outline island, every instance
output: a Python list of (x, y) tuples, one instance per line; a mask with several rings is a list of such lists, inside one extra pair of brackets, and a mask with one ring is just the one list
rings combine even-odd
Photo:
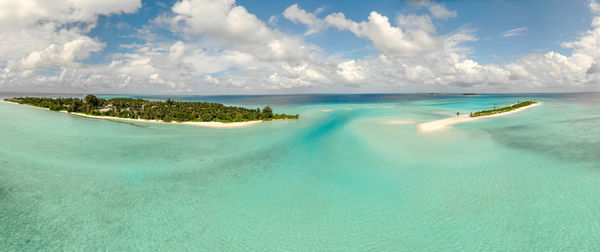
[(29, 105), (91, 118), (106, 119), (112, 119), (149, 122), (178, 123), (211, 127), (221, 127), (225, 128), (245, 126), (264, 121), (287, 119), (298, 119), (300, 115), (274, 114), (270, 106), (265, 106), (262, 110), (258, 108), (254, 109), (234, 106), (226, 106), (219, 103), (174, 101), (170, 99), (163, 101), (152, 101), (136, 98), (119, 98), (103, 99), (91, 94), (82, 99), (75, 98), (19, 97), (4, 99), (8, 102)]
[(458, 113), (454, 116), (444, 119), (427, 122), (417, 125), (417, 129), (421, 132), (428, 132), (438, 130), (446, 127), (447, 126), (459, 123), (473, 121), (488, 118), (506, 115), (519, 112), (529, 108), (534, 107), (541, 104), (540, 102), (532, 101), (528, 101), (520, 102), (520, 101), (515, 104), (508, 106), (500, 108), (496, 108), (489, 110), (485, 110), (472, 113), (465, 115), (461, 115)]
[(470, 114), (470, 117), (474, 117), (487, 116), (496, 114), (505, 113), (511, 111), (516, 110), (520, 108), (529, 106), (534, 104), (538, 104), (538, 102), (534, 101), (526, 101), (524, 102), (519, 102), (510, 106), (508, 106), (500, 108), (495, 108), (491, 110), (487, 110), (475, 112)]

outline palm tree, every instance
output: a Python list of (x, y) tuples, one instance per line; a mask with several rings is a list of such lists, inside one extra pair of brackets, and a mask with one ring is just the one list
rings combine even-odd
[(457, 119), (460, 113), (459, 112), (455, 113), (457, 114)]

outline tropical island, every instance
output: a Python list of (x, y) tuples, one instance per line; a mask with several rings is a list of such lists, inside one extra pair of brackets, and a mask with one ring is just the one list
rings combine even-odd
[(5, 101), (49, 109), (55, 111), (60, 111), (87, 117), (105, 119), (119, 119), (154, 122), (181, 123), (203, 126), (212, 126), (219, 127), (219, 125), (228, 124), (224, 127), (237, 126), (244, 126), (258, 122), (283, 119), (298, 119), (300, 115), (274, 114), (270, 106), (265, 106), (262, 110), (258, 108), (254, 109), (234, 106), (226, 106), (219, 103), (174, 101), (170, 99), (163, 101), (151, 101), (143, 99), (127, 98), (119, 98), (103, 99), (90, 94), (83, 99), (75, 98), (18, 97), (5, 99)]
[(513, 105), (500, 108), (495, 108), (491, 110), (486, 110), (475, 112), (470, 114), (470, 117), (475, 117), (492, 115), (501, 113), (505, 113), (511, 111), (524, 107), (530, 106), (530, 105), (538, 103), (539, 102), (531, 101), (526, 101), (524, 102), (518, 102), (517, 104), (513, 104)]
[(441, 129), (447, 126), (459, 123), (500, 116), (506, 115), (519, 112), (524, 110), (541, 104), (540, 102), (532, 101), (519, 102), (518, 103), (508, 106), (500, 108), (496, 108), (489, 110), (485, 110), (472, 113), (465, 115), (461, 115), (458, 113), (454, 116), (444, 119), (438, 120), (422, 123), (417, 126), (417, 129), (422, 132), (427, 132)]

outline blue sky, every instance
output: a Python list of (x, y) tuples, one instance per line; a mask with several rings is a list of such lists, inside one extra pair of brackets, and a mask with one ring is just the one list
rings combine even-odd
[[(594, 74), (597, 61), (590, 43), (576, 43), (584, 41), (596, 41), (594, 19), (598, 14), (594, 1), (583, 0), (481, 1), (313, 1), (199, 0), (145, 1), (136, 0), (106, 1), (94, 0), (78, 5), (58, 0), (56, 6), (50, 6), (41, 1), (33, 1), (53, 16), (44, 17), (32, 12), (18, 17), (4, 14), (5, 22), (21, 28), (20, 33), (36, 38), (30, 45), (12, 37), (16, 32), (7, 26), (2, 27), (5, 51), (11, 51), (0, 62), (5, 69), (0, 84), (8, 89), (68, 89), (82, 85), (96, 86), (98, 90), (136, 92), (148, 82), (155, 82), (152, 92), (195, 92), (234, 93), (245, 92), (268, 93), (349, 90), (353, 92), (386, 91), (390, 92), (444, 90), (527, 90), (597, 90), (597, 79)], [(8, 13), (26, 11), (17, 0), (8, 0), (3, 9)], [(237, 36), (239, 27), (262, 33), (254, 39), (252, 34)], [(420, 22), (417, 29), (400, 23), (402, 17), (409, 22)], [(552, 80), (539, 76), (545, 71), (557, 71)], [(441, 17), (434, 13), (435, 8), (455, 14)], [(202, 9), (213, 5), (217, 7), (213, 14)], [(301, 20), (285, 15), (286, 10), (294, 12)], [(229, 18), (239, 10), (244, 14), (236, 19)], [(172, 60), (164, 66), (155, 65), (167, 59)], [(453, 38), (460, 38), (456, 44), (449, 41)], [(20, 82), (31, 83), (28, 87), (16, 83)], [(77, 50), (66, 50), (77, 44)], [(545, 65), (530, 63), (548, 61)], [(316, 24), (315, 32), (307, 33)], [(573, 72), (562, 72), (567, 67)], [(44, 27), (41, 20), (50, 24)]]
[[(582, 0), (563, 1), (559, 0), (503, 1), (472, 1), (441, 1), (446, 7), (457, 11), (458, 16), (445, 22), (438, 22), (439, 33), (448, 33), (463, 27), (475, 29), (479, 40), (470, 44), (473, 48), (472, 56), (482, 63), (497, 63), (513, 60), (525, 54), (554, 50), (561, 52), (569, 51), (560, 47), (560, 42), (573, 40), (580, 33), (588, 28), (592, 17), (587, 6), (588, 1)], [(306, 28), (281, 17), (281, 13), (290, 5), (297, 4), (310, 12), (322, 8), (322, 16), (332, 12), (343, 12), (349, 18), (359, 21), (366, 20), (371, 11), (376, 11), (389, 17), (395, 17), (398, 13), (423, 12), (405, 1), (288, 1), (261, 1), (244, 0), (236, 2), (267, 23), (271, 16), (279, 16), (275, 27), (290, 34), (303, 34)], [(100, 16), (98, 26), (90, 32), (90, 36), (99, 37), (108, 45), (103, 53), (94, 58), (95, 61), (107, 60), (106, 56), (119, 51), (119, 45), (129, 43), (144, 42), (134, 38), (127, 38), (127, 35), (142, 27), (162, 13), (167, 12), (176, 1), (142, 1), (142, 7), (137, 13), (114, 16)], [(339, 53), (351, 58), (369, 54), (374, 55), (378, 52), (373, 49), (369, 41), (354, 36), (349, 32), (340, 32), (331, 27), (325, 32), (307, 37), (307, 40), (318, 45), (329, 53), (334, 54)], [(521, 35), (512, 37), (502, 37), (504, 32), (525, 26), (528, 30)]]

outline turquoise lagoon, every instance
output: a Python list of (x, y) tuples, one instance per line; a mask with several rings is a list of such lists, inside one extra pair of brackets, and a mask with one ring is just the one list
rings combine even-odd
[[(461, 95), (322, 95), (201, 97), (195, 96), (169, 96), (178, 100), (219, 102), (250, 107), (272, 106), (277, 113), (300, 113), (301, 120), (269, 122), (246, 128), (216, 129), (179, 125), (122, 122), (83, 118), (21, 105), (0, 102), (0, 250), (113, 250), (300, 251), (505, 251), (600, 250), (600, 93), (587, 94)], [(514, 115), (465, 123), (427, 134), (417, 132), (415, 124), (511, 103), (527, 99), (540, 100), (542, 105)], [(151, 99), (166, 99), (166, 96), (138, 96)], [(406, 124), (389, 124), (398, 120), (413, 122)]]

